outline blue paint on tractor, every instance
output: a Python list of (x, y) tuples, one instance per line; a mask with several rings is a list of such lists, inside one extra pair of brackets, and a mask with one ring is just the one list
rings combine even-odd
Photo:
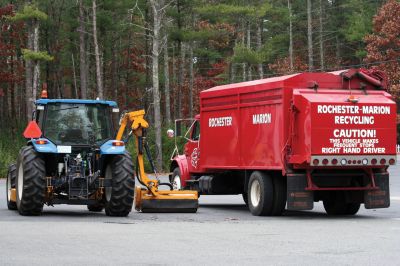
[(102, 104), (117, 108), (117, 105), (115, 101), (97, 100), (91, 100), (71, 99), (40, 99), (36, 101), (37, 106), (38, 105), (45, 105), (51, 103), (60, 103), (79, 104)]
[[(34, 148), (36, 152), (43, 153), (57, 153), (57, 146), (47, 139), (45, 138), (38, 138), (40, 139), (35, 139), (31, 141), (32, 145)], [(48, 142), (45, 144), (37, 144), (36, 141), (41, 141), (39, 140), (43, 140)]]
[(100, 153), (101, 155), (120, 154), (124, 154), (125, 150), (125, 146), (113, 146), (112, 143), (117, 140), (110, 140), (106, 142), (100, 147)]

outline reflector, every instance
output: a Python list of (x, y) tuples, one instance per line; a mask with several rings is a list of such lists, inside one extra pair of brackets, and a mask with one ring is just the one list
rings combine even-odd
[(37, 121), (30, 121), (27, 126), (23, 134), (24, 137), (28, 139), (34, 138), (38, 138), (41, 137), (42, 133), (42, 132), (37, 123), (35, 122)]

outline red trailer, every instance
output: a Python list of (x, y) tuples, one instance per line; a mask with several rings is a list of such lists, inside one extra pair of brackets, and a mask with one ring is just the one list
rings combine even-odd
[(388, 166), (396, 163), (396, 105), (391, 96), (386, 91), (387, 84), (385, 75), (377, 70), (352, 69), (350, 70), (327, 73), (304, 73), (219, 86), (200, 92), (200, 115), (196, 116), (189, 130), (183, 155), (175, 154), (171, 163), (171, 182), (178, 188), (196, 189), (202, 194), (242, 194), (250, 210), (253, 215), (278, 215), (282, 213), (287, 201), (287, 210), (309, 210), (313, 208), (313, 203), (322, 200), (327, 214), (348, 215), (356, 214), (363, 202), (366, 208), (388, 208), (390, 203)]

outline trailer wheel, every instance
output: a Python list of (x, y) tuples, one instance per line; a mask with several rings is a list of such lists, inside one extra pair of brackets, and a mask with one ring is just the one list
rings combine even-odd
[(116, 155), (106, 167), (105, 174), (105, 179), (112, 179), (112, 187), (105, 187), (105, 212), (107, 216), (117, 216), (122, 217), (127, 216), (130, 212), (132, 208), (134, 195), (134, 188), (135, 184), (134, 177), (134, 166), (130, 155), (126, 152), (125, 154), (121, 155)]
[(336, 192), (331, 194), (333, 194), (331, 199), (328, 199), (323, 201), (323, 205), (325, 210), (328, 215), (355, 215), (358, 211), (360, 207), (360, 203), (347, 203), (344, 196), (345, 194), (341, 191), (334, 191)]
[(249, 208), (252, 214), (256, 216), (268, 216), (272, 215), (273, 209), (273, 183), (271, 177), (260, 171), (256, 171), (251, 174), (248, 185), (248, 194), (249, 198), (248, 203)]
[(274, 190), (273, 206), (272, 215), (277, 216), (281, 215), (284, 210), (285, 210), (286, 202), (287, 190), (285, 181), (284, 177), (280, 176), (274, 176), (273, 180)]
[(13, 164), (9, 166), (7, 176), (6, 191), (7, 189), (7, 206), (9, 210), (17, 210), (17, 207), (16, 202), (12, 202), (11, 199), (11, 189), (14, 188), (15, 188), (16, 176), (16, 166), (17, 165)]
[(39, 215), (42, 213), (45, 195), (46, 181), (45, 177), (46, 173), (45, 165), (44, 161), (32, 147), (28, 146), (21, 149), (17, 163), (16, 193), (18, 211), (22, 215)]
[(173, 187), (173, 190), (178, 190), (182, 189), (181, 176), (180, 170), (179, 167), (176, 167), (173, 171), (172, 177), (171, 180), (170, 180)]
[(244, 201), (246, 206), (248, 206), (248, 196), (247, 192), (243, 192), (242, 195), (243, 201)]

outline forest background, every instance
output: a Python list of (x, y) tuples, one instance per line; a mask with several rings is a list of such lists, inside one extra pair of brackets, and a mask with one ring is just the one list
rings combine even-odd
[(168, 170), (168, 164), (174, 143), (165, 136), (166, 129), (173, 126), (174, 119), (192, 117), (199, 111), (198, 96), (200, 91), (216, 85), (270, 77), (305, 71), (331, 71), (355, 67), (369, 68), (376, 66), (388, 73), (390, 84), (390, 91), (398, 101), (400, 93), (400, 3), (396, 0), (173, 0), (50, 0), (6, 1), (0, 0), (0, 124), (0, 176), (4, 176), (10, 163), (15, 161), (19, 149), (25, 142), (21, 133), (32, 115), (33, 103), (40, 93), (43, 84), (47, 84), (49, 98), (98, 98), (117, 101), (121, 110), (136, 110), (143, 107), (153, 129), (151, 133), (152, 147), (158, 168)]

